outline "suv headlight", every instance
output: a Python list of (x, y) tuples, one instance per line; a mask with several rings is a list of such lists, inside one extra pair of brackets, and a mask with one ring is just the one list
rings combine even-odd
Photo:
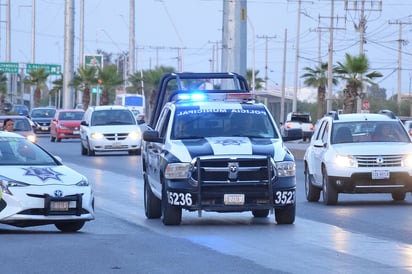
[(136, 131), (132, 132), (131, 131), (128, 135), (129, 138), (134, 139), (138, 139), (142, 138), (139, 136), (141, 136), (140, 132)]
[(412, 168), (412, 155), (405, 155), (403, 158), (403, 166), (407, 167)]
[(295, 162), (290, 161), (286, 161), (284, 162), (279, 162), (276, 164), (277, 174), (280, 178), (281, 177), (295, 176), (296, 172), (296, 166)]
[(0, 188), (2, 192), (11, 195), (13, 195), (9, 188), (12, 187), (24, 187), (29, 186), (29, 184), (13, 180), (3, 176), (0, 176)]
[(341, 155), (337, 154), (335, 158), (335, 164), (340, 167), (344, 168), (345, 167), (357, 167), (358, 165), (356, 158), (351, 155)]
[(185, 179), (189, 178), (189, 173), (191, 165), (190, 163), (170, 163), (172, 164), (168, 164), (165, 171), (165, 178), (168, 179)]
[(91, 136), (92, 139), (100, 140), (104, 138), (104, 135), (102, 133), (96, 132), (94, 133), (92, 133)]

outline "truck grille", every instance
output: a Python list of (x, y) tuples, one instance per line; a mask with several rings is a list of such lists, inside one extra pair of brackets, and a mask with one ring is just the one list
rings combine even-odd
[(355, 157), (358, 163), (358, 167), (401, 167), (402, 165), (402, 161), (403, 157), (400, 155), (377, 155), (371, 156), (367, 155), (357, 155)]

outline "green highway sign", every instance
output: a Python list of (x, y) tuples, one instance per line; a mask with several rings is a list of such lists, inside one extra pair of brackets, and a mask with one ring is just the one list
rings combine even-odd
[(26, 66), (26, 73), (30, 73), (32, 70), (36, 70), (40, 68), (42, 68), (46, 71), (45, 72), (50, 74), (51, 75), (61, 75), (61, 65), (45, 64), (34, 64), (28, 63)]
[(3, 73), (18, 74), (19, 72), (19, 63), (4, 62), (0, 62), (0, 71), (5, 72)]
[(84, 65), (86, 68), (89, 67), (94, 67), (102, 69), (103, 67), (103, 55), (97, 54), (92, 54), (88, 55), (84, 55)]

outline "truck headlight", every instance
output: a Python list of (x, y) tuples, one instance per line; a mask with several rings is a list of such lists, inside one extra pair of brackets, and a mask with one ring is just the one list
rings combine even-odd
[(189, 178), (190, 163), (170, 163), (172, 164), (168, 164), (165, 171), (165, 178), (168, 179), (185, 179)]
[(405, 155), (403, 158), (403, 166), (407, 167), (412, 168), (412, 155)]
[(295, 176), (296, 172), (296, 166), (295, 162), (290, 161), (286, 161), (284, 162), (280, 162), (276, 164), (277, 171), (277, 175), (280, 177), (282, 177)]

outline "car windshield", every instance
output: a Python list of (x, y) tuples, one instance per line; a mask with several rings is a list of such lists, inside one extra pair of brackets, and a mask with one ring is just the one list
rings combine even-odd
[(91, 122), (91, 126), (98, 126), (119, 125), (136, 125), (136, 120), (133, 115), (133, 114), (130, 110), (116, 109), (109, 109), (105, 110), (102, 110), (94, 111), (92, 115)]
[(31, 112), (31, 117), (34, 118), (52, 118), (55, 114), (56, 110), (54, 109), (33, 109), (32, 114)]
[(332, 144), (347, 143), (372, 142), (411, 142), (410, 138), (408, 134), (405, 129), (399, 121), (354, 121), (352, 122), (334, 123), (332, 129)]
[(29, 120), (25, 119), (14, 119), (14, 131), (31, 131), (32, 129), (31, 125), (30, 124)]
[(214, 109), (200, 109), (199, 107), (189, 106), (181, 107), (176, 111), (173, 126), (171, 138), (174, 139), (200, 138), (205, 137), (242, 136), (254, 138), (279, 138), (275, 129), (267, 112), (262, 108), (251, 106), (245, 106), (241, 109), (232, 108)]
[(57, 165), (56, 161), (51, 156), (38, 146), (27, 140), (23, 138), (11, 137), (0, 137), (0, 165)]
[(83, 112), (75, 111), (64, 111), (59, 113), (59, 120), (81, 120), (83, 116), (84, 113)]

